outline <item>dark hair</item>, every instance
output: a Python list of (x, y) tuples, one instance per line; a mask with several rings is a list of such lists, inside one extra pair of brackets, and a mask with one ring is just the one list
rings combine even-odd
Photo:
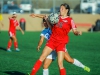
[(43, 17), (43, 22), (47, 22), (46, 21)]
[(60, 5), (60, 7), (63, 6), (67, 9), (68, 9), (68, 11), (67, 15), (70, 16), (70, 6), (66, 3), (64, 3)]

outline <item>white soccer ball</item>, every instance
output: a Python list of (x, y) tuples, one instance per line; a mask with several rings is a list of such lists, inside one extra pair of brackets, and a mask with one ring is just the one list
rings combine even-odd
[(48, 16), (48, 20), (52, 25), (58, 23), (59, 19), (59, 15), (56, 13), (52, 13)]

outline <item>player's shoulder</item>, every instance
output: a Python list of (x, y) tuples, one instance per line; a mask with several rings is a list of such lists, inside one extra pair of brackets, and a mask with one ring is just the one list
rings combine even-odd
[(49, 28), (45, 28), (41, 31), (47, 31), (48, 29)]
[(69, 16), (68, 16), (67, 20), (70, 22), (74, 19), (73, 18)]
[(49, 28), (44, 28), (41, 33), (47, 33), (48, 29)]

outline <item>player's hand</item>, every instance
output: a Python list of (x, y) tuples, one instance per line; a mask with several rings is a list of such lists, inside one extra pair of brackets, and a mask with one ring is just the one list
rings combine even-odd
[(24, 35), (24, 31), (22, 31), (23, 36)]
[(37, 46), (37, 51), (39, 52), (41, 47), (39, 46)]
[(46, 21), (48, 18), (48, 16), (46, 14), (44, 18)]

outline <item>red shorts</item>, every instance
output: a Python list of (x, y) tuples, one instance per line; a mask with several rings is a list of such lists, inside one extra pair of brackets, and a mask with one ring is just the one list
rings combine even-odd
[(8, 32), (10, 37), (15, 36), (16, 36), (16, 33), (10, 31)]
[(61, 51), (67, 52), (66, 51), (66, 43), (60, 43), (56, 41), (50, 40), (48, 40), (46, 44), (46, 46), (50, 47), (52, 50), (56, 50), (56, 52)]

